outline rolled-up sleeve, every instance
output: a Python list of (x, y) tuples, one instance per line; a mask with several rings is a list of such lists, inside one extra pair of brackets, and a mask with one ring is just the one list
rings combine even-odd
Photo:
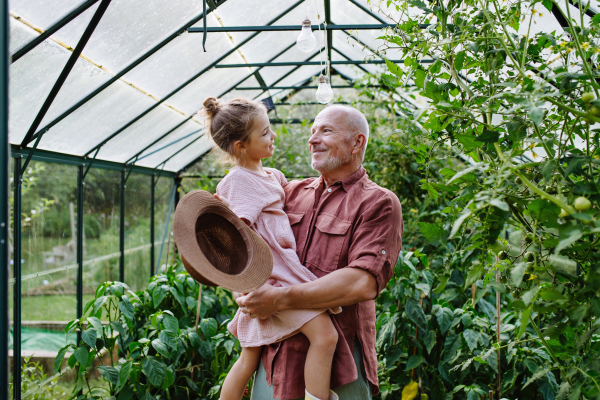
[(393, 275), (393, 269), (397, 261), (402, 245), (403, 223), (401, 206), (397, 197), (392, 193), (386, 190), (380, 198), (360, 216), (355, 227), (348, 255), (348, 267), (357, 268), (367, 271), (376, 278), (378, 295), (383, 290)]

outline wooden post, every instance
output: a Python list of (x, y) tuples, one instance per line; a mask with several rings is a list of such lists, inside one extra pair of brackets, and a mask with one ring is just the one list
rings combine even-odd
[(494, 400), (493, 390), (490, 390), (489, 393), (489, 400)]

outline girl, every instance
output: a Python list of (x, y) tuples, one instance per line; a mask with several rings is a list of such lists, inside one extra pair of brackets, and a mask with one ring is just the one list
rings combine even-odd
[[(204, 112), (208, 118), (210, 134), (215, 143), (235, 160), (236, 165), (218, 185), (217, 196), (228, 200), (232, 211), (257, 232), (268, 244), (273, 256), (273, 271), (269, 283), (284, 287), (316, 280), (316, 276), (300, 263), (295, 247), (295, 239), (287, 216), (283, 210), (285, 196), (282, 186), (288, 182), (280, 171), (262, 166), (261, 159), (272, 157), (274, 150), (273, 141), (277, 135), (271, 130), (266, 108), (261, 103), (241, 98), (222, 103), (215, 98), (208, 98), (204, 103)], [(306, 399), (315, 400), (337, 399), (337, 395), (330, 390), (331, 366), (338, 338), (337, 332), (326, 310), (283, 310), (264, 320), (250, 317), (239, 310), (228, 326), (233, 335), (237, 337), (242, 347), (242, 353), (226, 378), (222, 387), (221, 400), (240, 400), (252, 375), (258, 369), (261, 353), (261, 346), (281, 341), (299, 332), (305, 335), (310, 341), (305, 367)], [(340, 309), (330, 312), (340, 313)]]

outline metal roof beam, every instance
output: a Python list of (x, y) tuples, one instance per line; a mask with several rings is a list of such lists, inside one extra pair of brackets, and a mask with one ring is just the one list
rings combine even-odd
[(31, 142), (34, 134), (62, 87), (80, 55), (83, 49), (92, 35), (97, 26), (109, 5), (112, 0), (102, 0), (102, 1), (93, 16), (88, 25), (70, 56), (62, 71), (43, 104), (29, 129), (21, 143), (21, 147), (24, 147)]
[[(237, 90), (279, 90), (300, 89), (316, 89), (319, 87), (317, 86), (262, 86), (260, 87), (238, 87)], [(331, 89), (340, 88), (353, 88), (356, 86), (350, 85), (331, 85)], [(379, 85), (368, 85), (368, 87), (382, 87)]]
[(12, 56), (11, 63), (15, 62), (60, 29), (85, 11), (100, 0), (88, 0), (71, 11), (37, 37), (33, 39), (15, 52)]
[[(201, 71), (196, 74), (174, 90), (126, 124), (103, 140), (85, 153), (86, 156), (109, 141), (120, 133), (156, 108), (161, 104), (174, 95), (208, 71), (224, 59), (254, 38), (260, 33), (257, 32), (245, 39), (239, 44), (227, 52)], [(299, 0), (268, 23), (271, 24), (275, 22), (302, 3), (304, 0)]]
[[(109, 80), (74, 104), (67, 110), (50, 122), (45, 126), (37, 131), (32, 138), (33, 141), (39, 134), (48, 130), (57, 124), (108, 87), (144, 61), (184, 32), (191, 26), (199, 21), (203, 18), (203, 14), (199, 14), (185, 24), (144, 54), (132, 62)], [(228, 0), (220, 0), (217, 5), (218, 7)], [(209, 13), (214, 10), (212, 8), (206, 12)]]
[[(210, 33), (219, 32), (252, 32), (275, 31), (301, 31), (302, 25), (279, 25), (271, 26), (267, 25), (265, 26), (242, 26), (220, 27), (208, 27), (206, 31)], [(389, 24), (384, 24), (332, 24), (326, 26), (322, 24), (318, 25), (311, 25), (311, 29), (314, 31), (323, 30), (331, 31), (336, 30), (380, 30), (386, 28), (393, 28), (397, 26), (397, 24)], [(203, 28), (197, 27), (191, 27), (186, 30), (190, 33), (203, 33)], [(420, 24), (419, 27), (422, 28), (429, 26), (429, 24)]]
[(189, 163), (184, 167), (180, 169), (177, 173), (178, 175), (185, 171), (191, 166), (202, 160), (212, 149), (212, 148), (203, 153), (198, 157)]
[[(322, 63), (318, 61), (309, 61), (299, 62), (293, 61), (291, 62), (274, 62), (258, 63), (236, 64), (224, 64), (216, 65), (215, 68), (231, 68), (254, 67), (273, 67), (296, 66), (309, 66), (322, 65)], [(367, 61), (349, 60), (347, 61), (331, 61), (331, 65), (350, 65), (373, 64), (385, 64), (386, 60), (371, 60)], [(418, 61), (423, 64), (432, 63), (436, 60), (430, 59), (422, 59)], [(394, 63), (404, 63), (404, 60), (388, 60)]]
[[(331, 19), (331, 11), (330, 0), (324, 0), (324, 5), (325, 21), (327, 26), (334, 25)], [(327, 56), (327, 60), (332, 61), (331, 55), (332, 45), (333, 45), (332, 40), (332, 30), (327, 29), (326, 34), (326, 42)], [(331, 71), (327, 71), (329, 76)], [(331, 63), (330, 66), (331, 69)]]
[[(351, 60), (348, 56), (343, 53), (338, 49), (334, 47), (333, 50), (334, 50), (343, 57), (347, 59), (348, 61), (352, 61)], [(370, 73), (367, 69), (363, 67), (359, 64), (356, 64), (358, 68), (359, 68), (364, 72), (368, 74), (370, 74)]]

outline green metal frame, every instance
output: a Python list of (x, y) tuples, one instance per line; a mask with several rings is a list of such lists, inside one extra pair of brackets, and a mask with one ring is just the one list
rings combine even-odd
[(22, 175), (22, 169), (21, 156), (14, 159), (14, 173), (13, 178), (14, 182), (13, 205), (14, 203), (13, 218), (13, 276), (15, 280), (13, 288), (13, 399), (21, 399), (21, 381), (20, 377), (21, 365), (21, 277), (21, 259), (22, 239), (21, 235)]
[[(268, 26), (271, 24), (267, 24), (267, 26), (242, 26), (220, 27), (208, 27), (206, 31), (210, 33), (219, 32), (223, 33), (234, 32), (254, 32), (277, 31), (300, 31), (303, 25), (282, 25)], [(331, 31), (336, 30), (380, 30), (386, 28), (394, 28), (398, 24), (332, 24), (326, 26), (322, 24), (318, 25), (312, 25), (311, 27), (312, 31), (323, 30)], [(195, 27), (191, 27), (186, 30), (190, 33), (202, 33), (204, 32), (203, 28)]]
[[(293, 62), (275, 62), (257, 63), (235, 64), (224, 64), (216, 65), (215, 68), (232, 68), (255, 67), (274, 67), (297, 66), (314, 66), (323, 64), (318, 61), (297, 61)], [(362, 60), (359, 61), (355, 60), (349, 60), (345, 61), (331, 61), (330, 65), (354, 65), (377, 64), (385, 64), (386, 60), (370, 60), (366, 61)], [(436, 60), (430, 59), (422, 59), (417, 61), (423, 64), (432, 63)], [(394, 63), (404, 63), (404, 60), (388, 60)]]
[[(304, 89), (317, 89), (319, 86), (262, 86), (258, 87), (239, 87), (235, 90), (247, 91), (252, 90), (280, 90), (299, 89), (297, 90)], [(356, 86), (350, 85), (331, 85), (331, 88), (353, 88)], [(382, 87), (379, 85), (368, 85), (368, 87)]]
[(8, 117), (9, 113), (8, 102), (9, 74), (10, 57), (9, 52), (9, 13), (8, 0), (0, 0), (0, 7), (0, 164), (0, 286), (0, 323), (0, 398), (9, 398), (9, 312), (9, 264), (10, 253), (9, 246), (9, 237), (10, 221), (9, 204), (10, 160), (9, 153), (10, 149), (8, 137)]

